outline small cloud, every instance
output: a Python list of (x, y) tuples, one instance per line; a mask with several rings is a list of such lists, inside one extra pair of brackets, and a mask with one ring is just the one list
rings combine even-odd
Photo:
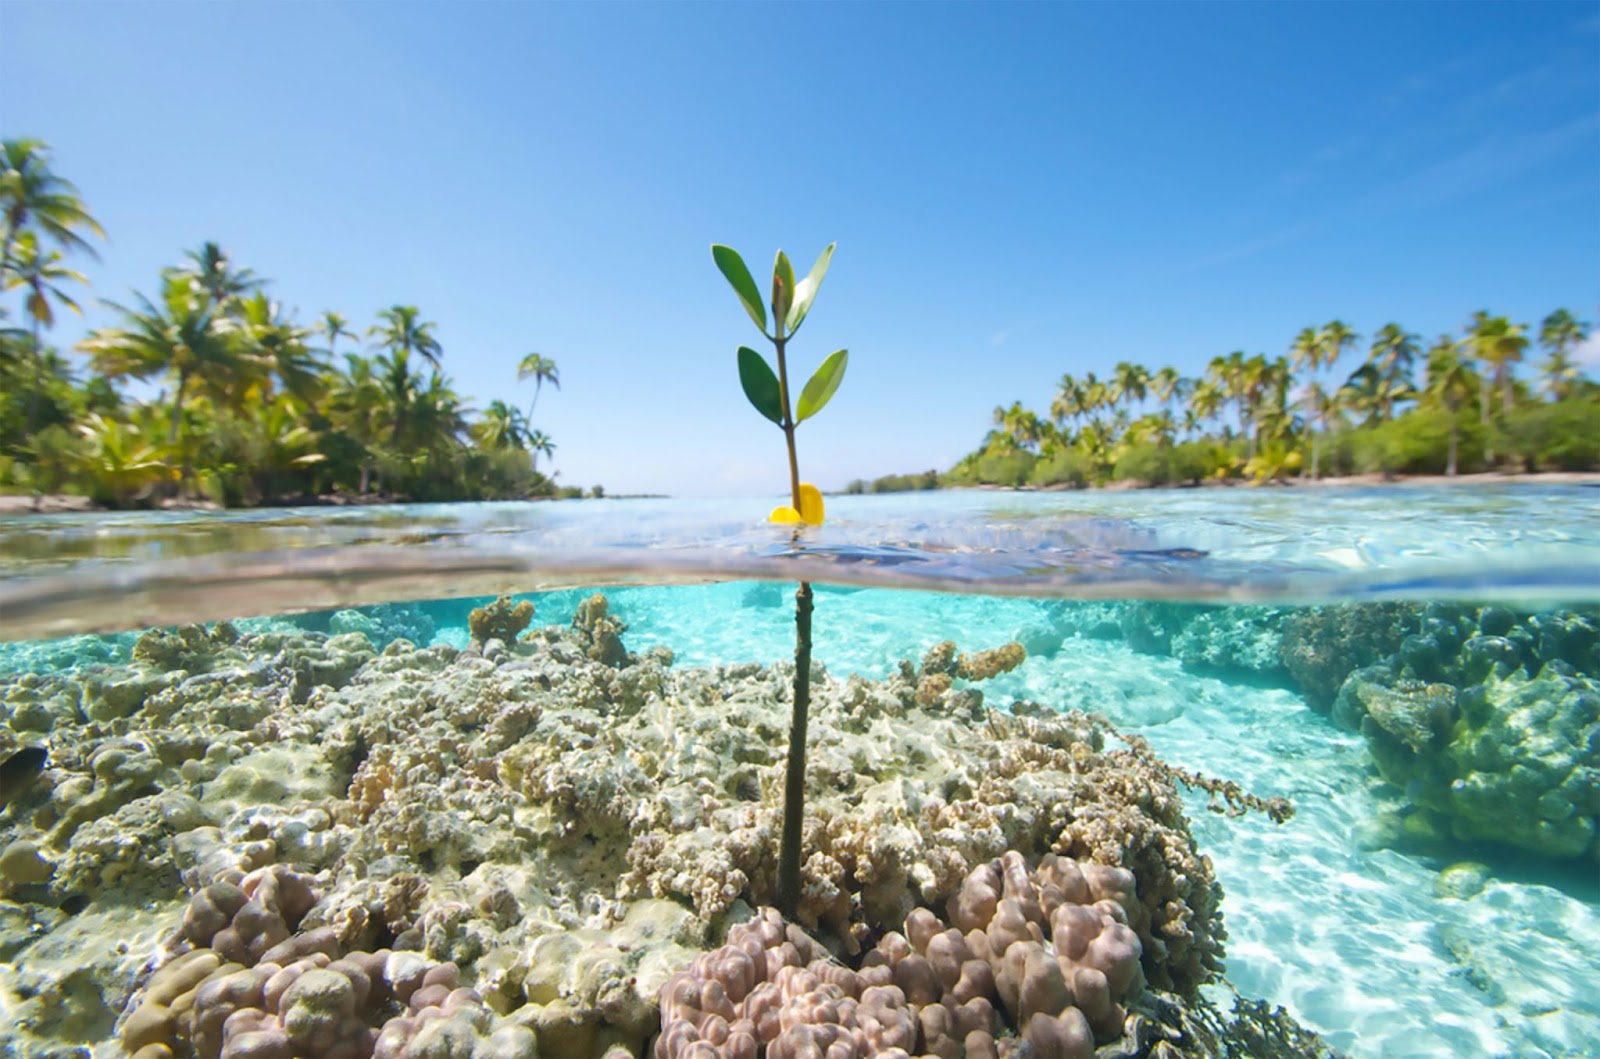
[(1578, 363), (1588, 366), (1600, 366), (1600, 329), (1591, 333), (1585, 341), (1574, 348), (1573, 354), (1574, 358)]
[(1002, 346), (1006, 342), (1010, 336), (1010, 331), (1006, 329), (1001, 329), (990, 336), (989, 340), (989, 344), (994, 347)]

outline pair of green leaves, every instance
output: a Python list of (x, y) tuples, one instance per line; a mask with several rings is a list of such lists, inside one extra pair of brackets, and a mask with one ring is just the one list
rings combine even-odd
[[(796, 284), (793, 269), (785, 253), (778, 251), (774, 265), (771, 304), (775, 326), (773, 335), (767, 332), (767, 310), (756, 284), (740, 255), (730, 247), (713, 244), (712, 251), (716, 264), (735, 291), (750, 317), (768, 338), (779, 345), (795, 332), (808, 314), (828, 268), (836, 244), (828, 244), (805, 279)], [(744, 392), (757, 411), (776, 424), (784, 427), (787, 409), (779, 379), (765, 359), (755, 350), (742, 346), (738, 350), (739, 375)], [(795, 425), (818, 413), (837, 391), (848, 364), (848, 351), (839, 350), (829, 356), (805, 385), (795, 410)]]
[[(738, 352), (738, 364), (741, 384), (747, 397), (758, 412), (781, 427), (784, 421), (781, 388), (776, 374), (761, 355), (750, 347), (740, 346)], [(802, 422), (821, 410), (830, 400), (843, 378), (848, 360), (848, 351), (842, 349), (830, 355), (817, 370), (803, 388), (796, 410), (795, 423)]]
[[(780, 320), (785, 335), (793, 335), (807, 315), (829, 266), (836, 244), (830, 244), (819, 257), (808, 275), (797, 286), (791, 264), (782, 250), (778, 251), (773, 270), (772, 305), (775, 328)], [(758, 288), (741, 256), (731, 247), (714, 244), (712, 250), (713, 258), (719, 269), (734, 289), (751, 318), (768, 338), (777, 338), (767, 332), (767, 313)]]

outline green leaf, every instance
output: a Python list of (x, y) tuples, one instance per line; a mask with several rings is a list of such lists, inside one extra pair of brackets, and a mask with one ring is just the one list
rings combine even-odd
[(795, 294), (795, 284), (793, 268), (785, 254), (780, 249), (776, 256), (773, 270), (772, 303), (775, 326), (778, 322), (786, 320)]
[(741, 384), (746, 396), (757, 411), (776, 424), (782, 425), (783, 415), (779, 381), (769, 365), (761, 355), (748, 347), (741, 346), (738, 350), (738, 365)]
[(785, 326), (790, 335), (796, 331), (809, 312), (812, 303), (831, 262), (836, 243), (830, 243), (819, 257), (808, 275), (798, 284), (793, 302), (787, 315)]
[(842, 381), (848, 362), (848, 351), (841, 349), (828, 357), (805, 385), (800, 397), (796, 422), (801, 422), (819, 412), (829, 401)]
[(751, 318), (765, 334), (766, 328), (766, 314), (759, 290), (740, 255), (730, 247), (718, 244), (712, 244), (713, 258), (719, 269), (734, 289)]

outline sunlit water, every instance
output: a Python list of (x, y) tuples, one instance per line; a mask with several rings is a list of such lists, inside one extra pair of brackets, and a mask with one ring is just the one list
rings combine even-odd
[[(1060, 644), (983, 687), (991, 706), (1020, 698), (1103, 714), (1175, 765), (1234, 780), (1261, 797), (1291, 797), (1299, 811), (1287, 824), (1206, 813), (1204, 796), (1192, 800), (1193, 827), (1227, 892), (1228, 978), (1244, 994), (1278, 1002), (1340, 1049), (1362, 1056), (1591, 1056), (1600, 1037), (1600, 868), (1591, 860), (1557, 872), (1501, 856), (1483, 892), (1464, 899), (1434, 896), (1441, 859), (1374, 846), (1362, 829), (1400, 797), (1376, 775), (1363, 738), (1310, 709), (1289, 681), (1201, 671), (1092, 631), (1073, 611), (1135, 597), (1303, 603), (1356, 599), (1462, 599), (1593, 608), (1600, 599), (1600, 489), (1517, 487), (1058, 494), (931, 494), (830, 500), (830, 525), (800, 542), (758, 522), (760, 502), (630, 501), (202, 515), (64, 516), (0, 521), (0, 634), (13, 639), (369, 603), (536, 589), (537, 624), (566, 623), (590, 585), (625, 585), (607, 590), (632, 650), (670, 645), (679, 665), (781, 660), (793, 652), (793, 616), (781, 578), (818, 581), (814, 656), (834, 675), (882, 676), (944, 638), (978, 649), (1053, 628)], [(85, 641), (0, 645), (0, 672), (57, 665), (93, 651)], [(438, 640), (465, 645), (467, 600), (430, 603)], [(112, 658), (127, 652), (126, 635), (92, 649)]]

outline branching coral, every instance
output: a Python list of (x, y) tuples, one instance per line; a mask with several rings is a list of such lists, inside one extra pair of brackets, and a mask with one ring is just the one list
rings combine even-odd
[(528, 628), (534, 615), (534, 604), (527, 599), (513, 603), (510, 596), (501, 596), (489, 605), (473, 609), (468, 615), (468, 626), (470, 635), (474, 643), (485, 644), (493, 638), (506, 643), (514, 642), (518, 635)]

